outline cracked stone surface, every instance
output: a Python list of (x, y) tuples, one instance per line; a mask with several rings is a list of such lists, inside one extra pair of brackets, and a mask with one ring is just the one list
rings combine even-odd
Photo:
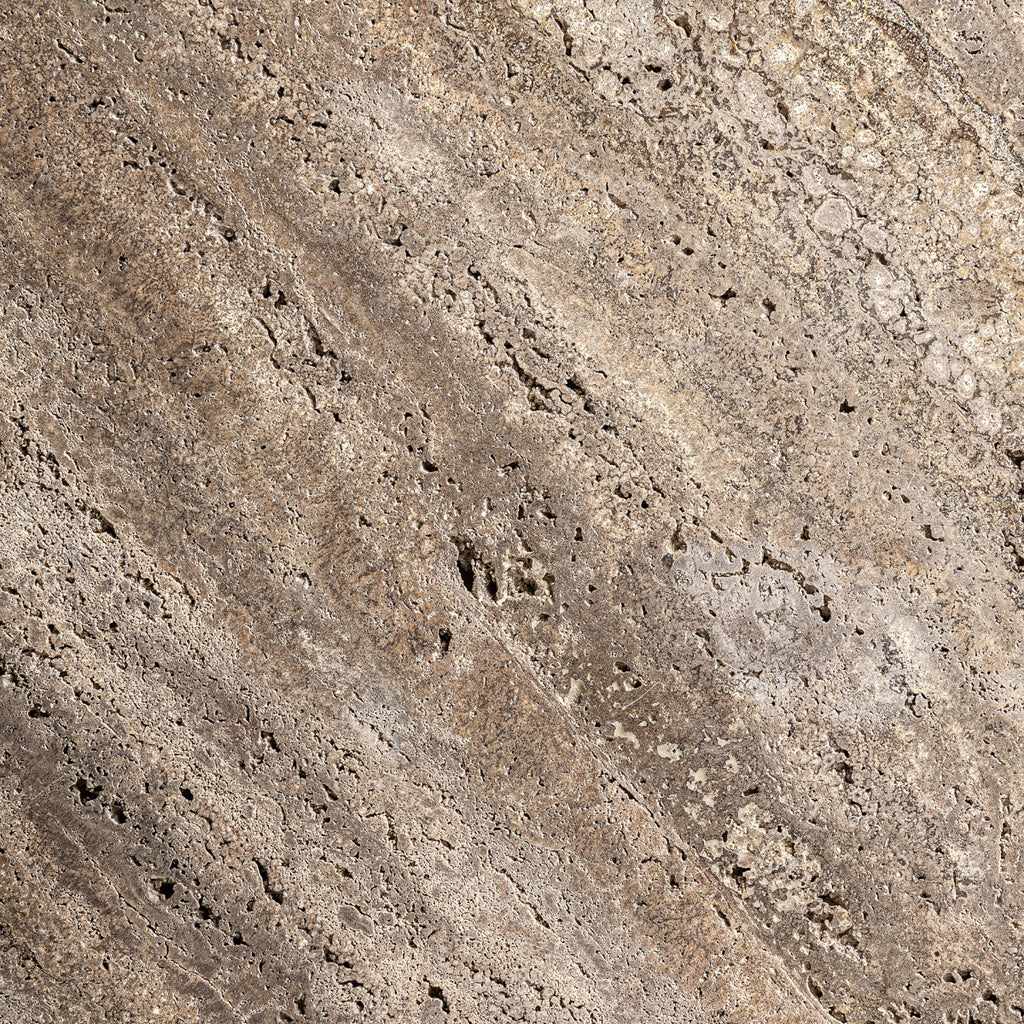
[(1024, 1023), (1024, 310), (1024, 9), (1009, 0), (740, 0), (692, 5), (681, 0), (269, 0), (17, 2), (0, 13), (0, 1014), (2, 1024), (418, 1022), (1012, 1024)]

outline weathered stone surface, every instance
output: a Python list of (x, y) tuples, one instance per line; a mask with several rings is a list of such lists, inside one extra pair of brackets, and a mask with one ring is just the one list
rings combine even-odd
[(1022, 671), (1024, 424), (1022, 19), (1019, 7), (1001, 2), (569, 0), (100, 3), (18, 3), (0, 16), (0, 523), (0, 1019), (6, 1022), (193, 1021), (908, 1022), (1024, 1021)]

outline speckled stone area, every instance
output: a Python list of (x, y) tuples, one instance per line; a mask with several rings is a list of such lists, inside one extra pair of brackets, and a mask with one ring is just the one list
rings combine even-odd
[(1012, 0), (734, 0), (404, 0), (76, 0), (14, 3), (0, 11), (0, 1023), (5, 1024), (491, 1024), (911, 1024), (1024, 1024), (1024, 7)]

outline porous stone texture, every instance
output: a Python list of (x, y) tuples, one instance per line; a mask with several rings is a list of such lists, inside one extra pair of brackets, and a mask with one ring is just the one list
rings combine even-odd
[(1024, 14), (1010, 0), (708, 0), (272, 0), (16, 1), (0, 16), (0, 1019), (6, 1024), (122, 1022), (765, 1022), (1021, 1024), (1024, 1019), (1023, 328)]

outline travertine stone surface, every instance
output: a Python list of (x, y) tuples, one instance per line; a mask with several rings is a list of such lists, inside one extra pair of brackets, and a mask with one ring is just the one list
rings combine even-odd
[(1009, 0), (735, 0), (512, 0), (28, 1), (0, 14), (0, 1013), (3, 1024), (122, 1022), (766, 1022), (1024, 1022), (1024, 517), (1024, 255), (1024, 9)]

